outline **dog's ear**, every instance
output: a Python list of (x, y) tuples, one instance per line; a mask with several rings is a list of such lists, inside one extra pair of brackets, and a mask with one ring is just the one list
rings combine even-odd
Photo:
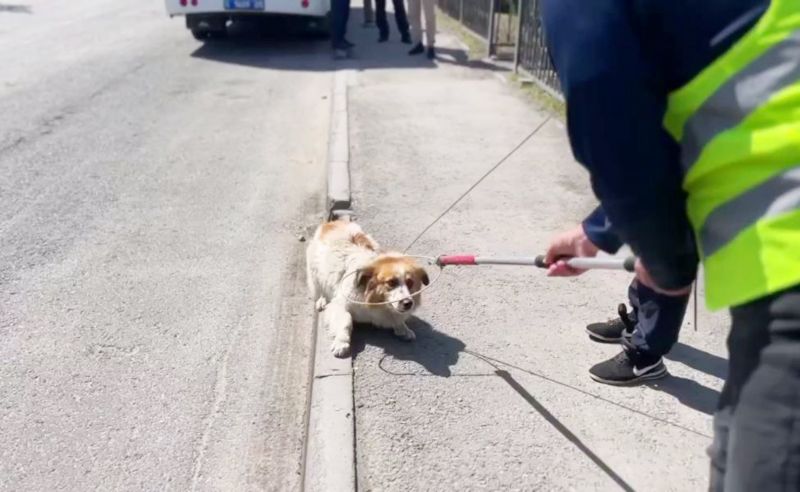
[(365, 289), (370, 281), (373, 277), (375, 272), (373, 267), (366, 267), (358, 271), (356, 278), (356, 284), (359, 289)]
[(421, 267), (420, 267), (416, 269), (416, 274), (418, 278), (422, 283), (422, 284), (426, 286), (430, 284), (429, 276), (428, 275), (425, 269)]

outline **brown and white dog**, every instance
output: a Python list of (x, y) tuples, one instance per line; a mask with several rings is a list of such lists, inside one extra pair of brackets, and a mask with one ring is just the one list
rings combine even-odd
[[(343, 221), (333, 221), (321, 225), (316, 231), (307, 249), (307, 280), (310, 293), (319, 311), (324, 311), (323, 320), (334, 337), (332, 351), (336, 357), (345, 357), (350, 353), (353, 322), (368, 323), (381, 328), (392, 329), (398, 337), (410, 341), (415, 339), (415, 333), (407, 326), (406, 321), (420, 304), (419, 290), (429, 283), (428, 274), (414, 260), (399, 253), (381, 252), (378, 244), (355, 223)], [(357, 302), (384, 303), (367, 305)]]

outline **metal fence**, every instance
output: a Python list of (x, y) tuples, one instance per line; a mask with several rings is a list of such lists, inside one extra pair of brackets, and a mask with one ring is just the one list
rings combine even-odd
[(513, 59), (515, 71), (523, 71), (532, 77), (539, 85), (559, 98), (563, 98), (558, 79), (546, 47), (541, 19), (541, 9), (540, 0), (437, 0), (441, 10), (487, 42), (488, 54), (493, 57)]
[(515, 66), (520, 66), (546, 87), (560, 95), (561, 91), (560, 85), (546, 46), (541, 18), (540, 0), (520, 0), (518, 41), (516, 47)]

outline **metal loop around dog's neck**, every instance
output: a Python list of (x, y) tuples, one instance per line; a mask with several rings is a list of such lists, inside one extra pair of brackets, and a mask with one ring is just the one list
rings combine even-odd
[[(424, 266), (432, 266), (437, 267), (438, 270), (433, 278), (429, 278), (429, 283), (421, 289), (415, 292), (411, 293), (412, 296), (419, 295), (429, 289), (440, 278), (443, 271), (443, 267), (437, 263), (436, 259), (428, 256), (407, 255), (403, 255), (403, 257), (413, 258), (417, 260), (424, 260), (428, 264)], [(347, 302), (358, 305), (371, 306), (378, 306), (391, 304), (398, 301), (370, 302), (360, 301), (347, 297)], [(349, 273), (342, 277), (342, 284), (348, 278), (356, 275), (364, 269), (361, 268)]]

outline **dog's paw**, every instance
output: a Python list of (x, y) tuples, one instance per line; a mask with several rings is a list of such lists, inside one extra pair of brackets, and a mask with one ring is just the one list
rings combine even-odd
[(338, 358), (342, 358), (347, 357), (350, 353), (350, 349), (351, 347), (349, 342), (335, 340), (331, 346), (331, 350), (334, 356)]
[(319, 312), (323, 311), (326, 307), (327, 305), (327, 301), (325, 297), (321, 297), (315, 301), (315, 309)]
[(414, 331), (409, 328), (404, 326), (405, 327), (396, 328), (394, 331), (395, 335), (401, 339), (410, 342), (415, 340), (416, 338)]

